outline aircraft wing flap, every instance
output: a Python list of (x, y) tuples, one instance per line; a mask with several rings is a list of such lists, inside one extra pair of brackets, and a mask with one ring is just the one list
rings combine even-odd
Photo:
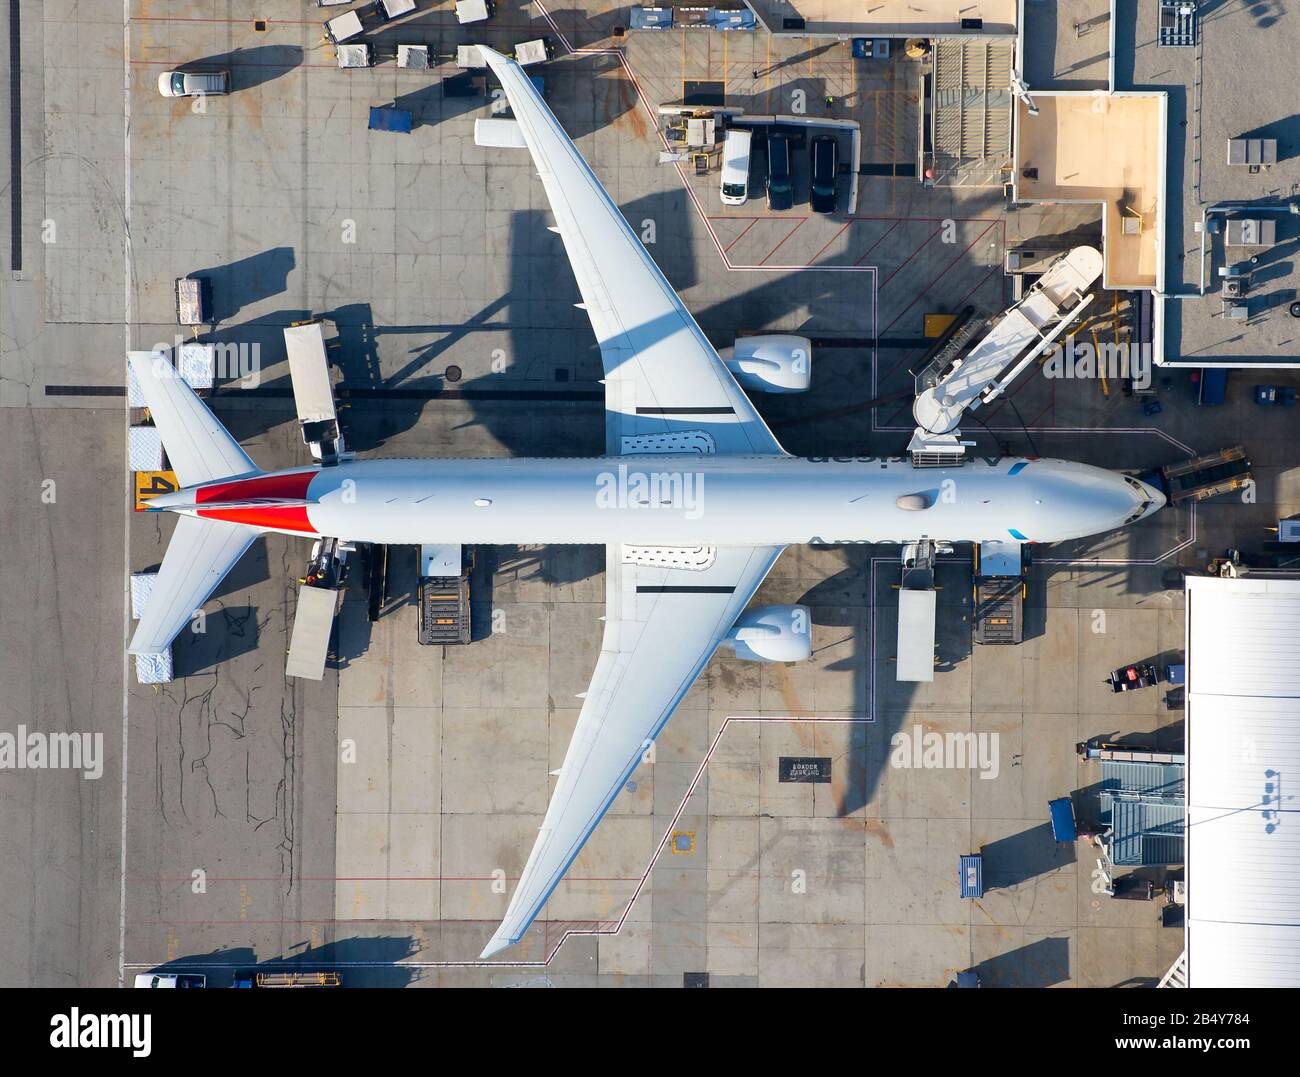
[(479, 49), (506, 90), (513, 113), (537, 167), (601, 351), (607, 390), (623, 382), (623, 392), (608, 395), (607, 406), (617, 420), (606, 425), (610, 452), (618, 453), (619, 438), (703, 428), (712, 436), (718, 452), (754, 455), (786, 455), (629, 225), (518, 64), (481, 45)]
[(622, 564), (622, 547), (607, 548), (606, 619), (601, 652), (540, 831), (502, 923), (483, 953), (484, 958), (519, 941), (631, 776), (670, 715), (688, 691), (778, 557), (782, 546), (718, 547), (714, 562), (703, 571)]

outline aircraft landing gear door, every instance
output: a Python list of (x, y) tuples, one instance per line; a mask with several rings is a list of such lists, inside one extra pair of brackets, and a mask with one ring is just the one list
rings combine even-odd
[(304, 442), (322, 466), (332, 466), (340, 462), (344, 452), (344, 440), (339, 428), (324, 339), (322, 321), (310, 321), (293, 324), (283, 330), (296, 407)]

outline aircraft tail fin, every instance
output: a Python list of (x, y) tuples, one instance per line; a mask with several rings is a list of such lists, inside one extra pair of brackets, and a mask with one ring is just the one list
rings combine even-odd
[(130, 371), (135, 378), (161, 436), (168, 458), (181, 486), (186, 487), (232, 477), (257, 474), (259, 469), (203, 402), (197, 396), (164, 355), (159, 352), (131, 352), (128, 356)]

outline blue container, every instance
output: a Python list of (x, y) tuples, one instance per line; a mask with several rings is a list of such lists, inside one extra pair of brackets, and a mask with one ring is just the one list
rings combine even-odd
[(982, 855), (962, 855), (959, 860), (959, 882), (961, 898), (979, 898), (983, 896)]
[(370, 130), (377, 130), (390, 131), (401, 133), (410, 133), (412, 129), (412, 112), (389, 106), (370, 108), (368, 126)]
[(1077, 839), (1077, 830), (1074, 813), (1072, 798), (1067, 796), (1050, 801), (1048, 805), (1049, 809), (1053, 837), (1055, 841), (1074, 843)]

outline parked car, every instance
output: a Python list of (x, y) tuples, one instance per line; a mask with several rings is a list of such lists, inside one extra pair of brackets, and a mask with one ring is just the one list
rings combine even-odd
[(770, 134), (767, 140), (768, 154), (767, 198), (769, 209), (775, 211), (792, 209), (794, 195), (792, 175), (791, 144), (789, 136), (782, 134)]
[(836, 180), (838, 169), (838, 140), (832, 136), (818, 136), (812, 140), (810, 153), (811, 159), (811, 187), (810, 204), (813, 211), (819, 213), (831, 213), (835, 211), (837, 201), (836, 190)]
[(187, 73), (178, 71), (168, 71), (159, 75), (158, 84), (160, 93), (166, 97), (212, 96), (229, 94), (229, 71)]
[(748, 180), (752, 135), (751, 130), (738, 128), (727, 131), (723, 149), (720, 188), (721, 201), (724, 205), (743, 206), (748, 198)]
[(1256, 403), (1260, 405), (1278, 405), (1287, 407), (1294, 406), (1297, 401), (1297, 390), (1293, 387), (1282, 387), (1271, 385), (1256, 385), (1254, 397)]
[(136, 975), (134, 983), (135, 988), (158, 989), (201, 989), (206, 987), (206, 978), (205, 974), (189, 973), (149, 973)]

